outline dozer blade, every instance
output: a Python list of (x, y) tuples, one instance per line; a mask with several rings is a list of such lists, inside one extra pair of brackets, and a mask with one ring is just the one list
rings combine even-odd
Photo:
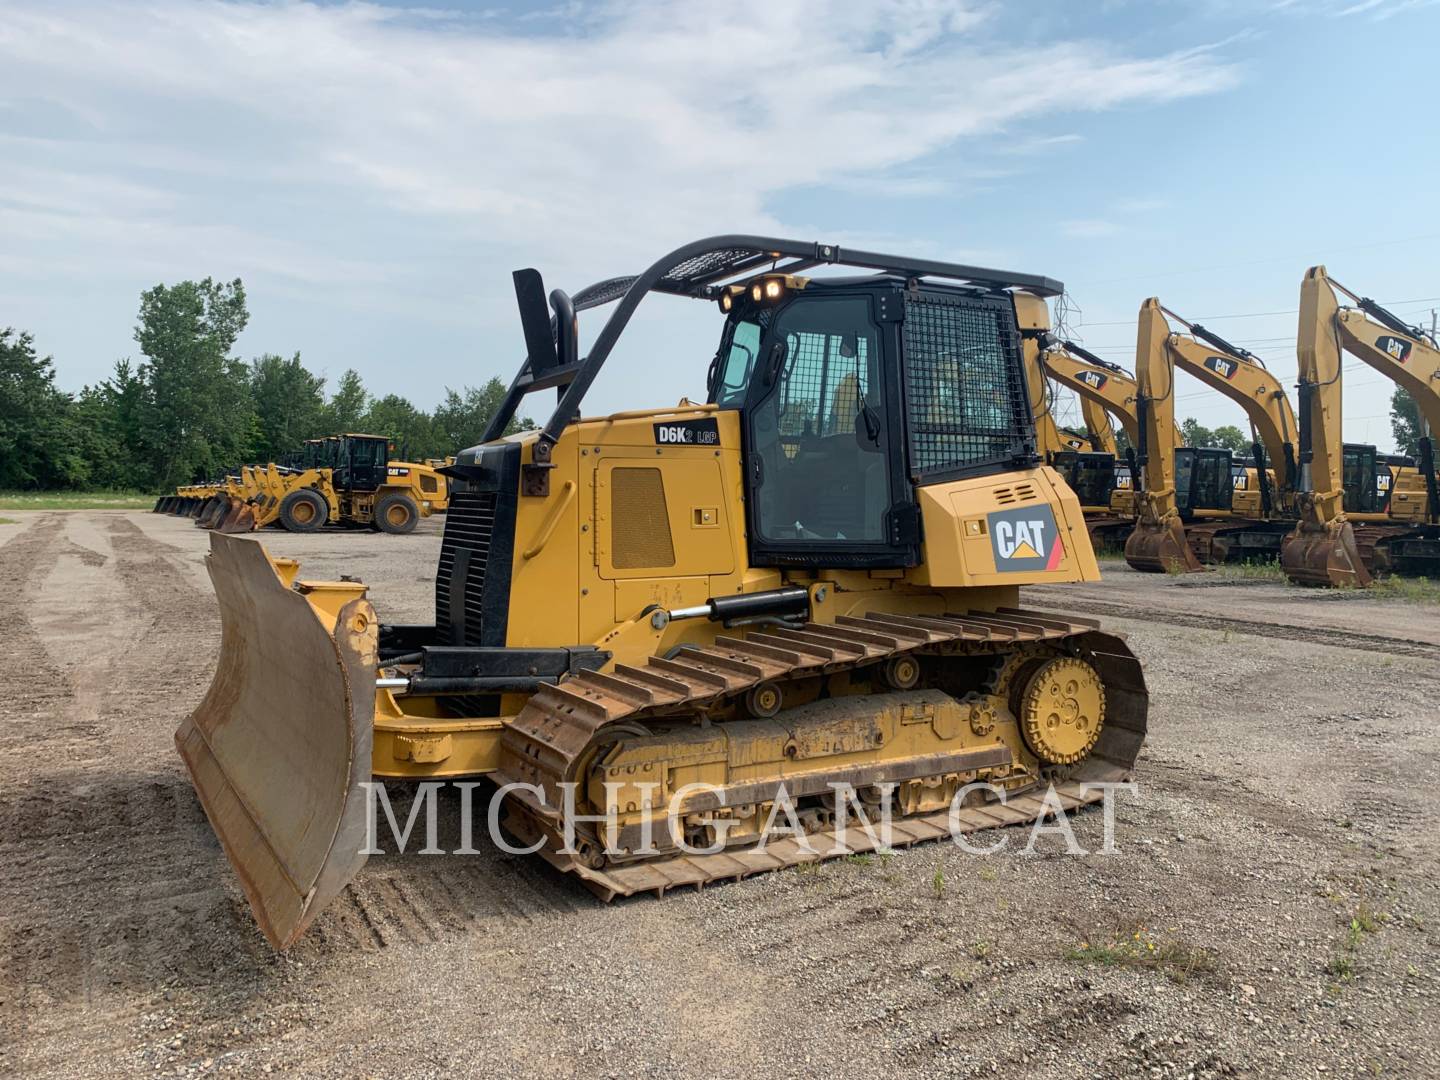
[(1352, 526), (1348, 521), (1338, 521), (1322, 527), (1301, 525), (1281, 543), (1281, 564), (1288, 579), (1298, 584), (1323, 586), (1363, 588), (1372, 585), (1373, 579), (1360, 554)]
[(1163, 523), (1138, 522), (1125, 544), (1124, 553), (1127, 564), (1134, 569), (1146, 572), (1190, 573), (1204, 570), (1188, 543), (1181, 520), (1176, 516)]
[(176, 732), (176, 743), (211, 824), (239, 878), (261, 930), (277, 950), (290, 946), (366, 862), (366, 797), (359, 783), (369, 779), (379, 633), (373, 608), (363, 597), (344, 604), (332, 631), (302, 595), (288, 588), (258, 542), (213, 534), (207, 564), (223, 617), (219, 666), (205, 699)]

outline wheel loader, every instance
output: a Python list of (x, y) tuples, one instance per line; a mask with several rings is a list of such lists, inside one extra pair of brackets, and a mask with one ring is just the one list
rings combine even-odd
[[(252, 539), (214, 534), (208, 561), (224, 632), (214, 684), (175, 734), (179, 752), (265, 936), (279, 949), (292, 944), (366, 861), (367, 781), (489, 778), (502, 798), (504, 832), (605, 899), (730, 879), (832, 855), (843, 784), (870, 810), (894, 812), (894, 846), (1039, 818), (1101, 799), (1095, 784), (1128, 779), (1144, 736), (1148, 697), (1140, 665), (1126, 644), (1093, 621), (1022, 608), (1019, 586), (1099, 579), (1077, 498), (1038, 457), (1021, 344), (1044, 333), (1058, 282), (1042, 277), (768, 237), (722, 235), (677, 248), (636, 276), (607, 280), (571, 296), (526, 269), (513, 275), (527, 353), (481, 443), (457, 454), (436, 577), (433, 624), (386, 623), (357, 580), (312, 581)], [(703, 403), (582, 417), (581, 403), (641, 303), (654, 293), (715, 304), (719, 330)], [(543, 428), (503, 437), (525, 395), (553, 390), (559, 399)], [(783, 800), (792, 800), (800, 835), (765, 844), (765, 825)], [(613, 303), (586, 356), (579, 355), (578, 313)]]
[(313, 532), (327, 525), (375, 528), (384, 532), (401, 534), (413, 532), (420, 519), (446, 510), (449, 489), (443, 467), (389, 459), (395, 444), (382, 435), (347, 434), (308, 441), (296, 465), (246, 466), (237, 482), (218, 494), (200, 518), (200, 526), (226, 533), (245, 533), (276, 524), (291, 532)]

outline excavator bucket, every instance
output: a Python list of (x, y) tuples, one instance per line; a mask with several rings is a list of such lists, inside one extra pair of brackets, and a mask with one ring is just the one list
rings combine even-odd
[(1324, 526), (1310, 527), (1303, 524), (1283, 540), (1281, 551), (1281, 565), (1288, 579), (1298, 584), (1324, 586), (1365, 588), (1374, 582), (1360, 555), (1352, 526), (1348, 521), (1333, 521)]
[(1168, 521), (1157, 523), (1138, 522), (1125, 544), (1124, 553), (1127, 564), (1137, 570), (1147, 572), (1192, 573), (1204, 570), (1188, 543), (1180, 517), (1171, 517)]
[(366, 862), (367, 800), (360, 783), (369, 779), (379, 628), (370, 602), (359, 595), (340, 606), (333, 624), (281, 575), (296, 564), (273, 564), (260, 543), (213, 533), (207, 564), (222, 614), (222, 639), (218, 669), (204, 700), (176, 731), (176, 741), (204, 810), (235, 871), (263, 933), (277, 950), (289, 947)]

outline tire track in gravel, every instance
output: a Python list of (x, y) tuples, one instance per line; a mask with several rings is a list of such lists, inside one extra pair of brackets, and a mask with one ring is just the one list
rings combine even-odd
[(1122, 603), (1084, 600), (1047, 601), (1028, 594), (1025, 601), (1027, 607), (1058, 613), (1069, 612), (1110, 616), (1190, 628), (1234, 631), (1240, 633), (1363, 651), (1440, 660), (1440, 645), (1424, 641), (1338, 629), (1256, 621), (1232, 617), (1167, 610)]
[[(75, 735), (96, 743), (107, 732), (121, 738), (95, 769), (61, 754), (43, 758), (28, 787), (0, 796), (0, 859), (13, 871), (0, 880), (1, 1013), (26, 1031), (19, 1067), (65, 1072), (76, 1033), (99, 1020), (105, 1038), (84, 1038), (86, 1054), (133, 1054), (135, 1038), (154, 1038), (145, 1021), (172, 995), (190, 998), (189, 1041), (180, 1049), (148, 1047), (145, 1062), (170, 1063), (211, 1037), (233, 1048), (232, 1025), (255, 1031), (259, 1041), (301, 1022), (301, 1015), (265, 1003), (283, 969), (261, 937), (173, 747), (172, 732), (206, 690), (220, 639), (214, 599), (196, 586), (188, 552), (144, 532), (131, 519), (106, 517), (106, 582), (92, 598), (101, 618), (124, 619), (124, 644), (112, 657), (100, 652), (75, 677), (106, 688), (96, 721)], [(479, 931), (487, 942), (573, 911), (577, 902), (567, 890), (537, 879), (535, 866), (483, 849), (479, 857), (437, 859), (406, 855), (375, 859), (289, 956), (303, 964), (331, 964), (385, 949), (420, 948)], [(0, 568), (24, 582), (42, 577), (61, 544), (62, 522), (56, 519), (18, 550), (4, 552)], [(0, 613), (25, 632), (19, 646), (46, 664), (45, 633), (27, 618), (26, 596), (10, 596)], [(73, 681), (52, 665), (31, 671), (31, 684), (55, 692), (48, 711), (57, 716), (74, 710)], [(395, 792), (397, 812), (405, 816), (411, 794)], [(440, 811), (447, 825), (455, 815), (454, 793)]]

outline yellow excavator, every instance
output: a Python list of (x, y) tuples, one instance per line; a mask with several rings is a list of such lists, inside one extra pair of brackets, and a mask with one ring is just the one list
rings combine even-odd
[[(1170, 442), (1176, 429), (1174, 412), (1174, 368), (1168, 357), (1166, 342), (1171, 332), (1158, 299), (1151, 297), (1142, 304), (1138, 324), (1136, 358), (1136, 407), (1139, 431), (1136, 456), (1138, 475), (1143, 479), (1137, 496), (1138, 512), (1135, 526), (1125, 544), (1125, 559), (1132, 568), (1146, 571), (1197, 572), (1204, 569), (1189, 543), (1183, 525), (1177, 475), (1177, 454)], [(1216, 491), (1215, 476), (1207, 487)], [(1224, 486), (1230, 486), (1227, 468)], [(1206, 461), (1207, 472), (1215, 472)]]
[[(1076, 498), (1038, 456), (1021, 343), (1044, 334), (1058, 282), (1042, 277), (768, 237), (720, 236), (679, 247), (636, 276), (606, 280), (570, 297), (527, 269), (514, 275), (527, 354), (481, 444), (458, 454), (437, 574), (434, 624), (383, 623), (357, 581), (314, 582), (251, 539), (213, 534), (208, 566), (220, 604), (224, 638), (214, 685), (176, 734), (178, 749), (264, 933), (280, 949), (293, 942), (366, 861), (366, 780), (488, 777), (501, 786), (507, 833), (605, 898), (734, 878), (845, 852), (831, 844), (845, 784), (871, 813), (894, 811), (894, 845), (1045, 816), (1047, 784), (1067, 810), (1102, 797), (1090, 784), (1129, 777), (1144, 734), (1148, 693), (1129, 647), (1091, 621), (1022, 609), (1019, 586), (1099, 578)], [(638, 307), (652, 293), (715, 303), (721, 325), (705, 403), (582, 418), (580, 404)], [(527, 393), (556, 390), (554, 411), (541, 429), (501, 437)], [(615, 304), (583, 359), (577, 350), (579, 311)], [(758, 845), (779, 805), (791, 805), (799, 835)]]
[[(1429, 433), (1421, 440), (1419, 469), (1409, 459), (1380, 457), (1373, 446), (1342, 443), (1342, 353), (1349, 351), (1411, 392), (1431, 433), (1440, 419), (1440, 351), (1424, 331), (1410, 326), (1372, 300), (1357, 295), (1330, 278), (1323, 265), (1309, 268), (1302, 283), (1297, 347), (1300, 387), (1300, 521), (1282, 550), (1282, 564), (1289, 579), (1301, 584), (1365, 587), (1381, 572), (1432, 574), (1440, 572), (1440, 511), (1433, 446)], [(1340, 303), (1341, 293), (1355, 303), (1354, 307)]]
[[(1087, 526), (1094, 544), (1122, 546), (1133, 529), (1136, 510), (1137, 467), (1133, 448), (1139, 446), (1140, 424), (1137, 381), (1124, 368), (1104, 360), (1075, 342), (1051, 336), (1041, 353), (1041, 365), (1047, 377), (1079, 395), (1088, 429), (1099, 434), (1098, 454), (1076, 455), (1069, 479), (1087, 507)], [(1132, 450), (1123, 458), (1119, 455), (1111, 417), (1118, 420)], [(1178, 425), (1173, 425), (1169, 438), (1176, 449), (1184, 445)]]
[[(1159, 349), (1163, 329), (1163, 352), (1155, 351), (1136, 366), (1148, 368), (1152, 381), (1169, 385), (1175, 367), (1182, 369), (1243, 408), (1255, 436), (1251, 461), (1237, 461), (1230, 450), (1213, 448), (1177, 449), (1176, 479), (1178, 504), (1188, 543), (1201, 563), (1272, 560), (1279, 556), (1282, 543), (1297, 521), (1296, 417), (1281, 384), (1254, 354), (1234, 345), (1199, 324), (1190, 322), (1157, 302), (1141, 317), (1162, 322), (1148, 338), (1151, 349)], [(1184, 330), (1172, 330), (1170, 323), (1179, 324)]]

